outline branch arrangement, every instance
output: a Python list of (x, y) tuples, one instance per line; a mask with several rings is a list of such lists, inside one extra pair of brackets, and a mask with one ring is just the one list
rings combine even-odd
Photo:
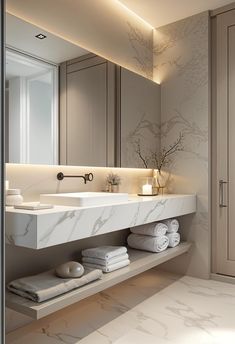
[(162, 167), (168, 165), (171, 161), (170, 156), (171, 156), (177, 152), (182, 151), (183, 149), (182, 143), (183, 139), (183, 135), (181, 132), (177, 140), (171, 145), (170, 145), (168, 149), (164, 148), (160, 151), (160, 153), (155, 152), (151, 152), (149, 156), (144, 156), (141, 150), (140, 144), (140, 140), (139, 139), (136, 143), (136, 152), (139, 157), (142, 161), (145, 167), (145, 168), (149, 168), (150, 164), (150, 163), (154, 163), (155, 169), (158, 169), (159, 173), (161, 171)]

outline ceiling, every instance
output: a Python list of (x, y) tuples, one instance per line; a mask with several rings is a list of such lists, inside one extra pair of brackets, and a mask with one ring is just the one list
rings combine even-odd
[(232, 0), (118, 0), (123, 4), (143, 19), (154, 27), (159, 27), (176, 21), (193, 15), (207, 10), (212, 10), (225, 5), (229, 4), (233, 2)]
[[(15, 16), (7, 13), (6, 20), (6, 45), (21, 51), (32, 55), (40, 58), (47, 61), (55, 63), (59, 63), (84, 55), (88, 53), (88, 51), (63, 39), (52, 34)], [(35, 38), (35, 34), (36, 35), (40, 33), (46, 34), (47, 38), (42, 40)]]

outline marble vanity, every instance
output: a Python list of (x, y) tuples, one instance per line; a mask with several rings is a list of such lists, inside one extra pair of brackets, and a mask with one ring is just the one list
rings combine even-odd
[(21, 246), (33, 249), (40, 249), (98, 235), (115, 231), (135, 226), (165, 219), (184, 215), (196, 212), (196, 195), (176, 195), (168, 195), (149, 197), (141, 197), (134, 195), (130, 195), (128, 202), (122, 202), (110, 205), (93, 206), (85, 207), (55, 206), (51, 209), (31, 211), (27, 210), (17, 210), (12, 207), (7, 207), (6, 212), (6, 242), (11, 245)]
[[(174, 217), (178, 217), (196, 212), (196, 195), (167, 195), (151, 197), (139, 197), (135, 195), (129, 195), (128, 201), (120, 202), (116, 204), (84, 207), (56, 206), (52, 209), (31, 211), (27, 210), (19, 210), (9, 206), (6, 210), (6, 240), (8, 244), (35, 249), (40, 249), (66, 243), (73, 241), (119, 230), (139, 225)], [(129, 266), (104, 275), (102, 279), (49, 300), (41, 303), (37, 303), (23, 298), (6, 291), (6, 303), (8, 307), (16, 311), (29, 316), (35, 319), (39, 319), (103, 290), (165, 262), (178, 256), (187, 253), (190, 249), (192, 243), (182, 242), (177, 246), (166, 250), (160, 253), (154, 253), (136, 250), (128, 249), (129, 256), (131, 263)]]

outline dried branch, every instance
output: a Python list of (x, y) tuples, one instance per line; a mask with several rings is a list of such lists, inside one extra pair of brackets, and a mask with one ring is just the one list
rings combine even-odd
[(140, 141), (139, 139), (136, 143), (136, 153), (137, 153), (139, 157), (142, 161), (146, 169), (147, 167), (148, 169), (148, 160), (147, 156), (146, 158), (143, 157), (140, 146)]
[(182, 145), (183, 135), (184, 134), (180, 133), (179, 137), (174, 144), (170, 146), (168, 150), (163, 149), (161, 156), (161, 161), (159, 165), (159, 172), (163, 166), (167, 163), (167, 158), (171, 155), (177, 152), (178, 151), (182, 151), (183, 149)]
[(165, 166), (171, 162), (170, 156), (179, 151), (182, 151), (183, 149), (182, 143), (183, 139), (183, 135), (184, 134), (180, 133), (179, 138), (171, 145), (170, 145), (168, 149), (164, 148), (162, 150), (160, 153), (156, 152), (151, 152), (150, 156), (143, 156), (140, 145), (140, 140), (136, 141), (136, 152), (146, 168), (148, 168), (149, 162), (150, 161), (152, 161), (156, 169), (160, 170), (158, 171), (160, 172), (163, 166)]

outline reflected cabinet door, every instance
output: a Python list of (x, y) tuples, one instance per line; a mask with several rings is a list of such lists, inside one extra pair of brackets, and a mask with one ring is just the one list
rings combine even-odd
[(114, 69), (114, 65), (103, 58), (89, 54), (80, 58), (62, 64), (60, 70), (60, 95), (61, 99), (60, 116), (60, 164), (86, 166), (114, 166)]

